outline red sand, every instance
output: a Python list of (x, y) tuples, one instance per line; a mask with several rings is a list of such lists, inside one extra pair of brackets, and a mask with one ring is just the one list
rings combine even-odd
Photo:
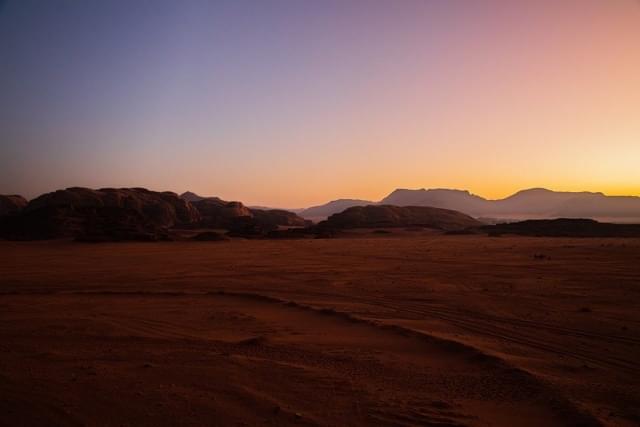
[(418, 235), (414, 236), (317, 240), (88, 245), (66, 242), (0, 243), (0, 425), (469, 425), (473, 426), (640, 425), (640, 312), (640, 241), (635, 239), (548, 239), (536, 238)]

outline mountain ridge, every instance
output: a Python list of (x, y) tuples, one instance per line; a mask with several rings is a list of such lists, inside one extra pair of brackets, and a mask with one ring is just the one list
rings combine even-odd
[(41, 195), (29, 201), (17, 195), (0, 195), (0, 237), (12, 240), (44, 240), (62, 238), (72, 238), (83, 241), (168, 240), (172, 238), (172, 230), (183, 229), (190, 230), (206, 228), (225, 229), (238, 235), (259, 236), (282, 227), (306, 227), (310, 223), (292, 212), (280, 210), (265, 210), (249, 209), (240, 202), (228, 202), (215, 197), (201, 197), (194, 193), (185, 193), (181, 196), (169, 191), (160, 192), (137, 187), (133, 188), (108, 188), (94, 189), (79, 187), (70, 187)]
[(489, 218), (497, 220), (544, 219), (561, 218), (588, 218), (619, 222), (640, 222), (640, 196), (609, 196), (599, 192), (579, 192), (557, 191), (539, 187), (534, 188), (524, 189), (502, 199), (488, 199), (465, 190), (441, 188), (427, 189), (412, 189), (398, 188), (378, 202), (355, 199), (345, 199), (351, 202), (347, 207), (340, 199), (300, 211), (300, 216), (309, 219), (322, 219), (353, 206), (380, 205), (413, 206), (428, 206), (459, 211), (477, 218)]

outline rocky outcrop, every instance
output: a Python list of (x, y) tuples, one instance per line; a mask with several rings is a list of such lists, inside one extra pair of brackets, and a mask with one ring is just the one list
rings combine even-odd
[(0, 217), (10, 215), (15, 215), (20, 213), (28, 203), (26, 199), (21, 196), (17, 195), (0, 195)]
[(108, 188), (97, 190), (76, 187), (45, 194), (28, 203), (18, 216), (8, 217), (0, 225), (0, 236), (12, 239), (47, 239), (73, 237), (82, 240), (155, 240), (168, 238), (168, 228), (196, 222), (200, 219), (199, 212), (189, 203), (170, 192), (156, 192), (141, 188), (130, 188), (116, 189)]
[(504, 234), (510, 234), (541, 237), (640, 237), (640, 225), (636, 224), (619, 224), (603, 223), (588, 219), (574, 219), (560, 218), (562, 219), (544, 220), (528, 220), (519, 222), (486, 226), (481, 229), (492, 236), (498, 236)]
[(183, 193), (179, 196), (180, 198), (189, 202), (193, 202), (200, 201), (206, 199), (216, 199), (220, 200), (216, 197), (207, 197), (199, 196), (198, 194), (188, 191)]
[(332, 214), (341, 212), (351, 207), (358, 206), (365, 206), (375, 204), (375, 202), (358, 199), (337, 199), (329, 202), (323, 205), (313, 206), (300, 211), (300, 216), (308, 220), (317, 221), (323, 220)]
[(309, 223), (293, 212), (275, 209), (264, 210), (260, 209), (250, 209), (240, 202), (234, 201), (229, 202), (216, 197), (203, 197), (191, 192), (182, 193), (181, 198), (191, 200), (191, 204), (198, 210), (201, 218), (193, 227), (202, 228), (216, 228), (229, 230), (234, 234), (241, 235), (245, 234), (252, 235), (259, 235), (269, 231), (274, 230), (281, 226), (304, 226)]
[(325, 221), (318, 225), (322, 227), (339, 229), (358, 228), (416, 227), (434, 228), (445, 231), (455, 231), (464, 230), (480, 226), (480, 222), (469, 216), (460, 212), (444, 209), (414, 206), (402, 207), (386, 205), (354, 206), (340, 213), (332, 215)]
[(281, 210), (268, 210), (250, 209), (239, 202), (229, 202), (213, 197), (202, 197), (192, 193), (185, 193), (181, 197), (171, 192), (156, 192), (141, 188), (107, 188), (96, 190), (78, 187), (74, 187), (41, 195), (28, 203), (18, 196), (1, 196), (2, 212), (0, 223), (0, 237), (18, 240), (31, 240), (65, 238), (73, 238), (84, 241), (155, 240), (169, 239), (171, 228), (207, 229), (225, 229), (238, 236), (263, 236), (281, 226), (305, 226), (305, 220), (293, 213)]
[(294, 213), (289, 211), (277, 209), (262, 210), (260, 209), (251, 209), (251, 212), (255, 220), (259, 223), (268, 228), (276, 228), (279, 226), (288, 226), (303, 227), (311, 224), (312, 223)]
[(192, 202), (192, 204), (198, 211), (201, 218), (194, 226), (204, 228), (214, 228), (229, 229), (239, 220), (246, 218), (252, 218), (254, 214), (240, 202), (229, 202), (223, 201), (217, 198), (208, 198)]

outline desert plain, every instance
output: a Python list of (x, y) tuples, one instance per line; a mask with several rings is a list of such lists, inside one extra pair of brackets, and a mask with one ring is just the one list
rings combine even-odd
[(640, 423), (640, 239), (500, 237), (399, 232), (383, 234), (366, 233), (335, 239), (234, 240), (223, 242), (178, 242), (86, 244), (68, 241), (0, 242), (0, 426), (93, 425), (118, 426), (282, 425), (571, 426), (632, 426)]

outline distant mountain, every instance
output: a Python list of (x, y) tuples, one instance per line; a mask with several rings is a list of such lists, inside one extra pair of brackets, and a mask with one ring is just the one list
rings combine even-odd
[(475, 216), (480, 212), (484, 213), (484, 208), (488, 201), (467, 191), (444, 189), (415, 190), (397, 189), (383, 199), (380, 203), (401, 206), (429, 206), (457, 210)]
[(378, 228), (419, 226), (447, 231), (459, 231), (479, 227), (481, 223), (468, 215), (452, 210), (429, 207), (415, 206), (402, 207), (389, 205), (369, 205), (365, 206), (355, 206), (347, 209), (340, 213), (333, 214), (326, 221), (319, 223), (321, 227), (344, 229), (345, 228)]
[(526, 218), (532, 219), (557, 218), (565, 217), (570, 218), (590, 218), (626, 222), (640, 221), (640, 197), (624, 196), (607, 196), (601, 193), (585, 192), (557, 192), (542, 188), (535, 188), (518, 192), (506, 198), (497, 200), (488, 200), (470, 193), (457, 190), (396, 190), (381, 202), (402, 205), (409, 205), (434, 206), (458, 210), (477, 217), (486, 217), (519, 219)]
[[(575, 212), (579, 217), (593, 216), (592, 208), (597, 204), (604, 204), (605, 210), (612, 210), (612, 202), (616, 198), (605, 196), (601, 193), (581, 192), (556, 192), (542, 188), (535, 188), (517, 192), (513, 195), (501, 200), (489, 201), (485, 207), (485, 211), (489, 214), (504, 215), (509, 215), (547, 218), (551, 217), (570, 216), (566, 210), (576, 203), (587, 202), (587, 205), (583, 205), (584, 209)], [(640, 198), (638, 198), (638, 206), (640, 209)], [(638, 216), (640, 216), (640, 210), (638, 210)]]
[(354, 206), (362, 206), (375, 204), (375, 202), (357, 199), (339, 199), (327, 203), (327, 204), (315, 206), (303, 210), (298, 214), (306, 219), (314, 220), (315, 221), (322, 220), (333, 214), (344, 211), (344, 210)]
[(504, 199), (490, 200), (461, 190), (449, 189), (397, 189), (377, 203), (361, 200), (335, 201), (303, 211), (300, 215), (307, 218), (322, 219), (352, 206), (376, 204), (403, 206), (428, 206), (459, 211), (478, 218), (490, 218), (500, 220), (540, 219), (561, 218), (591, 218), (604, 221), (621, 222), (640, 222), (640, 197), (626, 196), (607, 196), (601, 193), (585, 192), (557, 192), (541, 188), (535, 188), (518, 192)]

